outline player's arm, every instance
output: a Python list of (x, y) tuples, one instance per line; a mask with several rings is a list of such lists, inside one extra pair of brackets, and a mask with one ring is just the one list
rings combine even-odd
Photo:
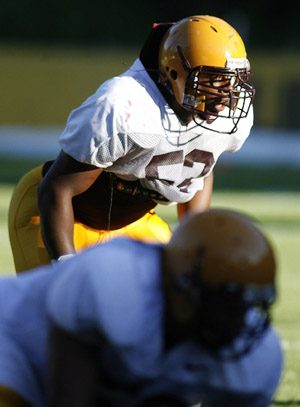
[(206, 210), (210, 207), (213, 188), (213, 173), (212, 173), (204, 179), (204, 186), (202, 190), (197, 192), (193, 198), (189, 202), (185, 203), (181, 203), (177, 204), (177, 208), (178, 220), (182, 220), (185, 215), (191, 213), (202, 212)]
[(75, 253), (73, 238), (74, 224), (74, 215), (72, 203), (72, 198), (77, 195), (87, 190), (95, 181), (102, 171), (102, 169), (86, 164), (80, 163), (65, 153), (61, 152), (43, 179), (39, 188), (38, 199), (41, 221), (41, 226), (45, 244), (51, 258), (57, 259), (60, 255)]

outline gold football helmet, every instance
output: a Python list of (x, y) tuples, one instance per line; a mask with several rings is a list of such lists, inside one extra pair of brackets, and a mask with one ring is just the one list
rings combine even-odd
[(232, 119), (233, 127), (225, 133), (232, 133), (236, 131), (239, 120), (247, 116), (254, 96), (254, 88), (248, 83), (250, 75), (250, 66), (243, 41), (235, 29), (226, 22), (219, 18), (205, 15), (197, 15), (183, 19), (171, 26), (162, 39), (159, 54), (159, 64), (160, 82), (174, 97), (179, 105), (192, 113), (195, 121), (198, 125), (205, 127), (219, 117)]
[(275, 281), (275, 270), (276, 270), (274, 253), (271, 245), (267, 238), (249, 217), (236, 211), (221, 208), (219, 209), (211, 209), (205, 212), (188, 217), (178, 228), (174, 233), (168, 246), (177, 249), (175, 250), (199, 251), (201, 260), (201, 271), (201, 281), (209, 285), (236, 284), (252, 286), (258, 287), (273, 286)]

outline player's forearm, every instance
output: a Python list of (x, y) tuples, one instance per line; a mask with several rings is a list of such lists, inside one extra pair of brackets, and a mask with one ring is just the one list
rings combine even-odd
[(42, 233), (44, 242), (46, 247), (49, 254), (52, 259), (57, 259), (63, 255), (75, 253), (75, 249), (73, 241), (73, 231), (74, 223), (72, 223), (60, 220), (59, 221), (55, 220), (57, 219), (49, 218), (54, 220), (51, 224), (45, 222), (42, 226)]
[(74, 224), (74, 218), (71, 198), (59, 199), (54, 200), (47, 194), (46, 196), (40, 197), (39, 202), (41, 223), (42, 235), (47, 250), (51, 258), (56, 259), (65, 254), (74, 253), (75, 251), (73, 240)]
[(178, 220), (182, 220), (185, 215), (193, 213), (202, 212), (209, 209), (211, 202), (213, 187), (213, 172), (207, 177), (205, 178), (204, 182), (204, 186), (203, 190), (197, 192), (193, 198), (189, 202), (177, 205)]

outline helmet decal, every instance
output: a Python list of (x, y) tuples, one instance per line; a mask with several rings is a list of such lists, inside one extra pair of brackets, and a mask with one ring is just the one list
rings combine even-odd
[(232, 58), (228, 57), (226, 61), (226, 68), (233, 69), (247, 69), (249, 72), (250, 68), (250, 63), (248, 59), (246, 58)]

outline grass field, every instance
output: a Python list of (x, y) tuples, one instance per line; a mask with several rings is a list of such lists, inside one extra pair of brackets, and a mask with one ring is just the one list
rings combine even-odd
[[(278, 261), (278, 284), (279, 298), (273, 312), (274, 323), (281, 336), (285, 352), (285, 368), (282, 382), (273, 405), (292, 406), (300, 405), (300, 339), (299, 335), (300, 315), (300, 275), (299, 271), (300, 257), (300, 193), (294, 192), (242, 192), (216, 191), (214, 195), (213, 206), (221, 206), (236, 209), (247, 213), (254, 217), (269, 236), (276, 250)], [(13, 264), (9, 246), (7, 230), (7, 209), (13, 185), (3, 184), (0, 187), (0, 241), (1, 247), (0, 270), (2, 274), (13, 274)], [(175, 213), (173, 209), (161, 207), (159, 211), (171, 224), (175, 225)]]

